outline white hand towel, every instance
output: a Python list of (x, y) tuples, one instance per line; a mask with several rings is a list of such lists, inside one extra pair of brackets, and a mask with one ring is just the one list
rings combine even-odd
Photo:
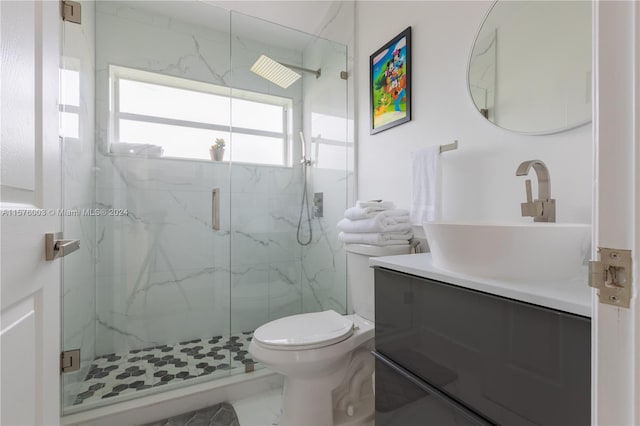
[(411, 222), (410, 221), (410, 217), (408, 213), (407, 215), (406, 215), (391, 217), (386, 218), (387, 221), (394, 221), (397, 223)]
[(398, 209), (388, 210), (381, 210), (377, 207), (371, 207), (361, 208), (356, 206), (350, 208), (345, 211), (344, 217), (351, 220), (360, 220), (372, 218), (381, 213), (384, 213), (389, 216), (402, 216), (410, 214), (407, 210)]
[(344, 217), (351, 220), (358, 220), (367, 219), (375, 216), (379, 212), (369, 208), (364, 209), (357, 207), (352, 207), (345, 210)]
[(343, 242), (348, 243), (367, 244), (380, 246), (385, 245), (408, 244), (408, 241), (413, 237), (412, 232), (400, 233), (351, 233), (339, 232), (338, 239)]
[[(409, 212), (405, 210), (382, 211), (370, 218), (358, 220), (352, 220), (345, 218), (339, 221), (337, 225), (339, 230), (350, 233), (363, 232), (375, 233), (376, 232), (407, 232), (412, 230), (412, 226), (409, 222)], [(397, 212), (404, 213), (401, 215), (390, 215), (391, 212), (395, 213)]]
[(425, 221), (433, 221), (439, 219), (440, 188), (441, 182), (440, 159), (439, 146), (437, 145), (412, 153), (412, 175), (413, 173), (412, 188), (411, 223), (415, 225), (421, 225)]
[(395, 205), (393, 202), (380, 200), (372, 200), (368, 201), (356, 201), (356, 207), (363, 208), (373, 208), (379, 211), (395, 209)]

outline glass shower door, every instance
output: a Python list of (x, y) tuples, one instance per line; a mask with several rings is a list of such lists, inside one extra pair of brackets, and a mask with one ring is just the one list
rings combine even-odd
[[(250, 336), (253, 330), (270, 321), (295, 314), (332, 309), (342, 314), (347, 313), (346, 256), (335, 226), (346, 208), (349, 177), (347, 168), (349, 145), (347, 139), (347, 85), (340, 73), (346, 69), (346, 46), (240, 13), (231, 12), (233, 89), (232, 94), (232, 131), (229, 149), (231, 168), (231, 329), (234, 334)], [(274, 76), (258, 70), (264, 62), (279, 70)], [(306, 139), (307, 165), (302, 164), (302, 139)], [(294, 73), (291, 84), (283, 83), (282, 76)], [(245, 364), (254, 361), (245, 355)]]
[(63, 374), (63, 409), (66, 414), (231, 375), (230, 304), (229, 165), (212, 159), (209, 150), (216, 137), (229, 137), (229, 89), (223, 76), (229, 71), (229, 12), (200, 2), (83, 2), (83, 26), (65, 23), (63, 79), (79, 83), (80, 93), (62, 107), (62, 122), (78, 123), (80, 131), (63, 135), (65, 208), (79, 210), (80, 216), (64, 218), (66, 235), (82, 231), (82, 255), (64, 258), (64, 350), (81, 349), (81, 370)]
[[(67, 414), (231, 375), (249, 373), (260, 367), (247, 352), (254, 329), (271, 320), (300, 313), (331, 309), (347, 314), (346, 256), (335, 227), (345, 208), (350, 180), (346, 81), (340, 75), (346, 68), (346, 46), (203, 3), (158, 0), (142, 2), (82, 1), (83, 25), (65, 23), (62, 68), (61, 122), (63, 130), (64, 208), (79, 214), (64, 216), (64, 231), (69, 238), (81, 238), (81, 252), (64, 260), (63, 350), (80, 349), (80, 370), (63, 374), (63, 413)], [(250, 70), (261, 55), (306, 70), (289, 88), (281, 88)], [(311, 165), (302, 167), (300, 132), (305, 136)], [(212, 148), (220, 138), (224, 140), (224, 153)]]
[(62, 203), (65, 211), (74, 213), (63, 215), (63, 229), (65, 238), (80, 239), (80, 249), (72, 255), (61, 259), (63, 267), (62, 323), (63, 329), (61, 346), (64, 351), (80, 350), (80, 369), (62, 374), (62, 408), (73, 406), (82, 390), (82, 384), (96, 355), (96, 289), (95, 285), (96, 259), (96, 217), (88, 211), (95, 208), (94, 137), (94, 119), (95, 115), (94, 94), (95, 69), (94, 64), (94, 19), (95, 9), (92, 3), (86, 2), (83, 6), (83, 26), (65, 21), (62, 25), (62, 51), (60, 77), (60, 120), (63, 175), (62, 180), (63, 198)]

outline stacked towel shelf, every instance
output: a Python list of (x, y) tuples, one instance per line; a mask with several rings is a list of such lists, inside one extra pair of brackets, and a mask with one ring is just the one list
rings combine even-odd
[(396, 209), (393, 202), (378, 200), (364, 202), (358, 201), (355, 206), (346, 210), (344, 217), (337, 225), (340, 231), (339, 240), (350, 244), (369, 244), (378, 246), (399, 245), (408, 245), (413, 235), (408, 210)]

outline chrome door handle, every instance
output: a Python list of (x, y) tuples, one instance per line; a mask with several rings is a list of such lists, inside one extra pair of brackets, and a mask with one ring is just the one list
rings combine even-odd
[(51, 261), (58, 257), (63, 257), (73, 252), (77, 251), (80, 247), (80, 240), (64, 240), (62, 231), (55, 233), (45, 233), (45, 258), (47, 261)]
[(220, 230), (220, 188), (214, 188), (212, 191), (212, 230)]

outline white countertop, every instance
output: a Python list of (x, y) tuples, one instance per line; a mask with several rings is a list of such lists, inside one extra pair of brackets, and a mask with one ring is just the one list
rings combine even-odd
[(560, 283), (535, 283), (507, 282), (482, 278), (478, 278), (447, 271), (433, 266), (432, 258), (430, 253), (377, 257), (370, 258), (370, 265), (389, 269), (421, 277), (432, 279), (459, 286), (558, 310), (591, 318), (592, 290), (588, 285), (586, 271), (584, 277)]

